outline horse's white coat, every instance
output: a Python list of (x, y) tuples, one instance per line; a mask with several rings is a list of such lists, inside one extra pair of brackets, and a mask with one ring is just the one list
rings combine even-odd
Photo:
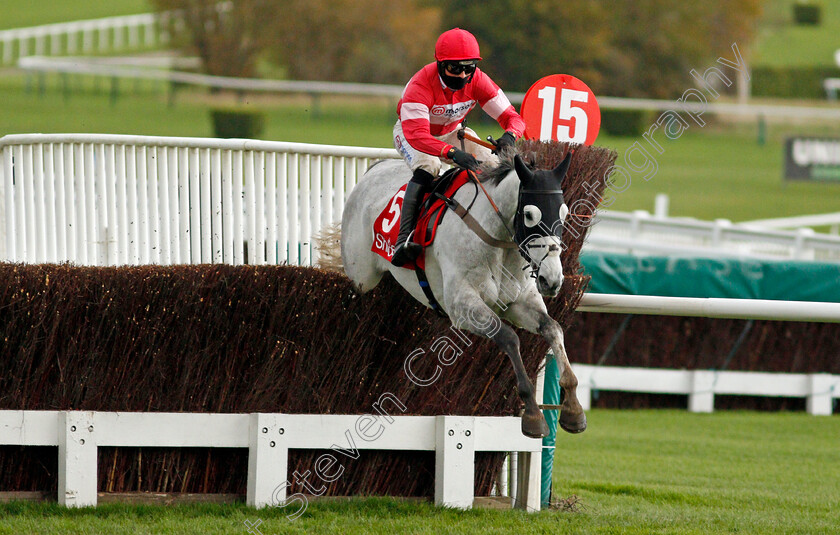
[[(537, 265), (539, 286), (526, 267), (527, 263), (516, 249), (494, 248), (484, 243), (453, 213), (448, 213), (441, 222), (434, 243), (425, 250), (426, 275), (436, 298), (457, 327), (492, 338), (510, 356), (517, 375), (520, 395), (526, 403), (526, 415), (523, 419), (523, 431), (527, 434), (544, 434), (546, 429), (533, 394), (533, 389), (521, 363), (518, 338), (512, 329), (500, 322), (499, 318), (531, 332), (540, 334), (550, 343), (561, 372), (561, 384), (566, 390), (561, 426), (576, 433), (585, 429), (585, 417), (575, 395), (577, 380), (569, 367), (560, 326), (549, 317), (540, 292), (553, 297), (559, 291), (563, 278), (559, 241), (556, 237), (535, 238), (529, 244), (529, 252)], [(341, 251), (345, 272), (362, 293), (372, 289), (386, 272), (390, 272), (399, 284), (421, 303), (429, 305), (412, 270), (396, 267), (372, 251), (374, 221), (398, 189), (411, 178), (410, 169), (401, 161), (394, 160), (380, 162), (372, 166), (351, 193), (345, 206), (342, 222)], [(509, 228), (513, 228), (520, 183), (516, 171), (512, 171), (497, 184), (485, 186)], [(510, 239), (508, 232), (480, 190), (469, 212), (491, 235), (501, 240)], [(455, 200), (468, 207), (476, 195), (476, 187), (468, 184), (456, 193)], [(539, 430), (535, 430), (534, 422), (526, 425), (525, 417), (540, 420)]]

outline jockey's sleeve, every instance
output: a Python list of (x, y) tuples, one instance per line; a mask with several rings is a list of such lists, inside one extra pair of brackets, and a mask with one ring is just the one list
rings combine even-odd
[(450, 146), (432, 136), (430, 130), (430, 123), (429, 119), (430, 111), (428, 106), (424, 104), (416, 102), (403, 102), (399, 110), (399, 114), (404, 136), (410, 145), (415, 149), (422, 152), (439, 157), (443, 156)]

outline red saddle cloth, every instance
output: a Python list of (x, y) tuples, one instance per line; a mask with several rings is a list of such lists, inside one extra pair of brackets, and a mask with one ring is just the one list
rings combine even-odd
[[(407, 185), (403, 185), (390, 200), (386, 207), (378, 216), (373, 225), (374, 238), (371, 250), (389, 261), (392, 259), (399, 231), (399, 222), (404, 194)], [(446, 210), (444, 201), (438, 198), (427, 205), (426, 201), (431, 194), (426, 194), (422, 205), (413, 239), (414, 242), (426, 247), (433, 243), (437, 228)], [(446, 197), (450, 197), (469, 180), (466, 171), (461, 170), (450, 182), (443, 193)], [(415, 261), (407, 263), (402, 267), (413, 270), (425, 268), (424, 250)]]

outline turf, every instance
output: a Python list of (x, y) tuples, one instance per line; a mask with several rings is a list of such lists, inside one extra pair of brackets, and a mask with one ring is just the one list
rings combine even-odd
[(72, 0), (41, 0), (25, 2), (18, 0), (0, 0), (0, 29), (21, 28), (63, 22), (152, 12), (151, 2), (144, 0), (116, 0), (100, 1)]
[(840, 30), (840, 3), (831, 0), (811, 2), (820, 5), (822, 10), (822, 20), (820, 25), (796, 25), (793, 20), (793, 6), (798, 0), (768, 0), (763, 2), (764, 12), (759, 24), (752, 57), (749, 61), (755, 65), (770, 66), (836, 66), (834, 58), (835, 51), (840, 47), (837, 35)]
[(628, 534), (712, 534), (735, 533), (764, 534), (819, 534), (835, 532), (840, 522), (840, 469), (836, 448), (840, 433), (840, 418), (816, 417), (801, 413), (722, 412), (706, 415), (677, 411), (592, 410), (589, 414), (590, 427), (584, 434), (559, 436), (553, 483), (558, 498), (578, 497), (577, 511), (546, 510), (536, 514), (489, 510), (456, 511), (435, 507), (430, 503), (377, 498), (311, 502), (302, 517), (291, 521), (284, 516), (293, 512), (277, 508), (256, 510), (240, 505), (204, 505), (169, 507), (106, 505), (96, 509), (66, 510), (54, 504), (15, 503), (0, 505), (0, 534), (23, 533), (55, 534), (122, 533), (248, 533), (248, 525), (262, 533), (435, 534), (475, 533)]

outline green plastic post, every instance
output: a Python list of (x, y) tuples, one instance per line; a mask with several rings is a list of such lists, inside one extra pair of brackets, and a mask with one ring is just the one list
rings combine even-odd
[[(550, 503), (552, 484), (552, 477), (558, 417), (558, 410), (542, 410), (549, 428), (549, 434), (542, 439), (541, 501), (541, 507), (547, 507)], [(544, 382), (543, 403), (549, 405), (559, 405), (561, 401), (561, 389), (559, 383), (559, 369), (553, 354), (549, 353), (546, 359)]]

